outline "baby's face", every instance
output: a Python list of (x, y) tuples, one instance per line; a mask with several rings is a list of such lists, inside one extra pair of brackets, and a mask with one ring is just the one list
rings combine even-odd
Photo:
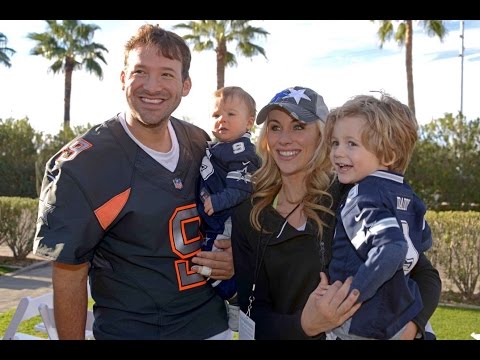
[(246, 103), (237, 97), (231, 97), (227, 98), (215, 98), (212, 114), (212, 117), (214, 121), (214, 125), (212, 131), (215, 137), (222, 142), (230, 142), (239, 138), (248, 130), (253, 126), (254, 117), (249, 114), (249, 110)]

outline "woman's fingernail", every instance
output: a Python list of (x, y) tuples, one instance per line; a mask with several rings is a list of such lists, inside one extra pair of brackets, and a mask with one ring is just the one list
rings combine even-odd
[(199, 268), (198, 266), (192, 266), (191, 269), (196, 272), (198, 272)]

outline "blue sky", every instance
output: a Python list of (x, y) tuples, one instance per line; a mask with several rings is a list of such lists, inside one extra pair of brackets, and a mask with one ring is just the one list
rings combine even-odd
[[(372, 90), (382, 90), (407, 103), (405, 64), (405, 51), (392, 41), (385, 43), (381, 50), (376, 32), (378, 25), (367, 20), (255, 20), (252, 25), (262, 27), (271, 34), (265, 39), (259, 39), (255, 42), (264, 48), (268, 59), (258, 56), (251, 60), (237, 56), (238, 66), (226, 68), (226, 85), (241, 86), (255, 97), (258, 110), (269, 102), (275, 93), (292, 86), (308, 86), (322, 94), (329, 108), (340, 105), (354, 95), (368, 93)], [(12, 67), (0, 66), (0, 119), (11, 117), (18, 119), (27, 116), (35, 130), (57, 134), (63, 121), (64, 75), (46, 72), (51, 62), (42, 57), (28, 55), (35, 43), (25, 37), (28, 32), (46, 32), (46, 23), (42, 20), (0, 20), (0, 31), (8, 37), (8, 46), (18, 51), (11, 57)], [(97, 24), (102, 28), (95, 33), (94, 41), (103, 44), (108, 50), (103, 81), (85, 71), (74, 71), (72, 88), (71, 125), (97, 124), (125, 109), (125, 101), (120, 82), (120, 72), (123, 65), (123, 44), (144, 23), (157, 23), (169, 30), (173, 25), (188, 20), (89, 20), (83, 22)], [(426, 35), (420, 26), (416, 26), (414, 35), (413, 64), (417, 118), (423, 124), (449, 113), (457, 114), (460, 109), (461, 92), (460, 21), (447, 21), (448, 33), (444, 41)], [(212, 123), (210, 119), (211, 94), (216, 88), (215, 52), (211, 51), (202, 53), (193, 52), (190, 76), (193, 82), (193, 89), (173, 115), (185, 118), (209, 131)], [(463, 80), (463, 112), (469, 119), (480, 117), (479, 87), (480, 79), (480, 20), (465, 21)]]

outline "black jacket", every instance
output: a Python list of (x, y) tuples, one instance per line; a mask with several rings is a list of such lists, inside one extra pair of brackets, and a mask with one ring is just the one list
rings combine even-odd
[[(329, 226), (324, 231), (323, 239), (318, 239), (316, 229), (312, 222), (308, 221), (305, 231), (298, 231), (287, 222), (283, 228), (285, 220), (271, 205), (261, 214), (262, 231), (258, 232), (250, 225), (249, 216), (252, 208), (251, 200), (247, 199), (237, 209), (232, 218), (232, 245), (236, 279), (238, 288), (238, 298), (241, 309), (246, 312), (251, 294), (255, 299), (252, 304), (251, 317), (255, 322), (255, 336), (256, 340), (269, 339), (324, 339), (323, 333), (311, 338), (304, 333), (300, 323), (301, 313), (310, 293), (316, 288), (320, 280), (319, 271), (325, 271), (330, 258), (335, 217), (324, 214), (323, 219)], [(435, 310), (440, 296), (441, 284), (439, 275), (425, 256), (421, 256), (416, 266), (412, 272), (412, 276), (419, 285), (424, 303), (424, 311), (414, 320), (422, 331), (428, 320)], [(330, 190), (335, 202), (333, 207), (334, 211), (344, 194), (349, 190), (336, 182)], [(252, 285), (255, 279), (255, 290), (252, 294)]]

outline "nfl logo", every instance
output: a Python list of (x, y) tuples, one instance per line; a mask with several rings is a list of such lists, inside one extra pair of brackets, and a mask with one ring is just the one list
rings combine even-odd
[(173, 181), (173, 183), (175, 187), (177, 190), (181, 190), (183, 187), (183, 186), (182, 182), (180, 178), (175, 178)]

